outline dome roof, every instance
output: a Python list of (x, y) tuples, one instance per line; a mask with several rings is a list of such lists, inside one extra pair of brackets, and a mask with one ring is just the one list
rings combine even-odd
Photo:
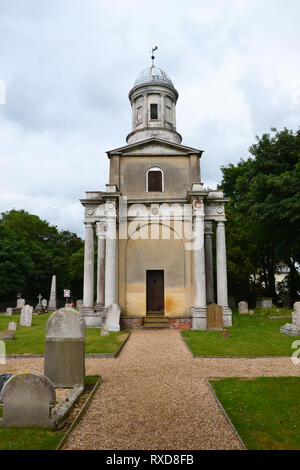
[(138, 76), (135, 82), (133, 87), (146, 84), (154, 84), (156, 83), (161, 84), (165, 84), (174, 88), (174, 86), (171, 80), (168, 76), (165, 71), (158, 67), (152, 66), (151, 66), (142, 71)]

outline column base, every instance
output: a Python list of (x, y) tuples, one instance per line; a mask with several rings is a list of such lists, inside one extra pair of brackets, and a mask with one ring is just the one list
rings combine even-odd
[(231, 307), (226, 306), (222, 306), (223, 316), (223, 327), (232, 326), (232, 312), (230, 308)]
[(206, 307), (191, 307), (192, 321), (192, 330), (206, 330)]
[(90, 307), (82, 306), (80, 309), (80, 313), (82, 314), (87, 328), (101, 328), (102, 324), (102, 319), (98, 311), (96, 313), (94, 307)]
[(104, 323), (106, 318), (107, 311), (107, 308), (105, 308), (104, 304), (96, 304), (95, 308), (95, 312), (101, 317), (101, 327)]

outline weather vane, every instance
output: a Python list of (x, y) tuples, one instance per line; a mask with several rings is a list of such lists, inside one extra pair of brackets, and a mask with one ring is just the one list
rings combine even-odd
[(151, 54), (152, 54), (151, 56), (152, 62), (152, 66), (154, 66), (154, 60), (155, 58), (154, 53), (158, 48), (156, 45), (153, 49), (152, 47)]

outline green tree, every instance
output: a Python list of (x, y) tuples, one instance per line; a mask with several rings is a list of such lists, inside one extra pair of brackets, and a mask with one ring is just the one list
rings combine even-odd
[(257, 143), (251, 146), (249, 150), (253, 157), (246, 160), (242, 160), (236, 165), (231, 164), (222, 168), (223, 176), (222, 186), (226, 195), (231, 197), (227, 212), (228, 220), (228, 262), (229, 280), (232, 284), (235, 295), (239, 286), (243, 286), (243, 293), (248, 283), (248, 293), (253, 287), (252, 276), (255, 275), (256, 286), (264, 285), (264, 294), (269, 295), (276, 299), (277, 295), (275, 281), (275, 274), (279, 261), (283, 261), (290, 267), (290, 273), (287, 280), (287, 286), (292, 300), (296, 299), (300, 288), (299, 281), (300, 244), (300, 130), (295, 132), (285, 129), (280, 132), (274, 131), (274, 135), (264, 134), (261, 138), (257, 137)]
[(82, 297), (82, 272), (77, 271), (75, 276), (72, 264), (73, 254), (82, 253), (83, 241), (75, 234), (68, 231), (60, 231), (54, 226), (34, 215), (22, 210), (12, 210), (1, 214), (0, 222), (0, 297), (2, 301), (14, 299), (17, 292), (22, 292), (25, 298), (34, 301), (40, 292), (46, 299), (49, 295), (51, 276), (57, 274), (58, 295), (62, 296), (63, 288), (70, 288), (74, 297)]

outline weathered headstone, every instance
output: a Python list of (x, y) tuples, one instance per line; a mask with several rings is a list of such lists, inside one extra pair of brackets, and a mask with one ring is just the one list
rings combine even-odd
[(56, 275), (53, 275), (52, 278), (51, 287), (50, 298), (48, 308), (49, 311), (53, 311), (56, 310)]
[(17, 329), (17, 323), (15, 322), (10, 322), (8, 326), (8, 329), (14, 331)]
[(47, 322), (46, 333), (45, 353), (44, 370), (45, 374), (51, 381), (55, 387), (72, 387), (76, 385), (80, 385), (84, 386), (85, 376), (85, 323), (82, 315), (73, 309), (59, 309), (51, 315)]
[(280, 328), (280, 332), (290, 336), (300, 336), (300, 302), (296, 302), (293, 307), (294, 308), (294, 312), (292, 314), (292, 324), (286, 324)]
[(206, 315), (206, 325), (207, 329), (222, 329), (223, 327), (223, 315), (222, 306), (221, 306), (214, 303), (209, 305), (208, 305), (206, 309), (207, 314)]
[(16, 308), (21, 309), (24, 307), (26, 302), (25, 303), (25, 299), (21, 298), (19, 298), (18, 297), (17, 302)]
[(12, 316), (13, 312), (13, 309), (10, 307), (9, 306), (6, 310), (6, 315), (8, 315)]
[(50, 418), (50, 411), (55, 402), (56, 398), (55, 390), (49, 379), (39, 372), (31, 371), (17, 374), (13, 376), (5, 383), (0, 396), (0, 400), (3, 405), (3, 417), (0, 421), (0, 427), (53, 427)]
[(2, 332), (0, 332), (0, 340), (12, 340), (14, 338), (15, 332), (16, 331), (10, 330), (6, 330)]
[(80, 299), (76, 301), (76, 306), (79, 310), (83, 304), (83, 300), (81, 299)]
[(256, 308), (260, 309), (267, 308), (272, 308), (272, 298), (261, 298), (256, 300)]
[(44, 310), (45, 309), (46, 309), (48, 305), (48, 303), (46, 299), (42, 299), (41, 304)]
[(238, 303), (238, 308), (239, 314), (248, 314), (248, 302), (244, 301), (242, 301)]
[(254, 310), (249, 310), (249, 315), (254, 315), (255, 314)]
[(111, 332), (109, 331), (115, 332), (120, 331), (120, 318), (121, 310), (119, 306), (115, 303), (113, 303), (107, 308), (106, 321), (105, 319), (104, 330)]
[(31, 326), (32, 322), (33, 307), (29, 306), (30, 305), (26, 305), (22, 308), (20, 322), (20, 326)]

